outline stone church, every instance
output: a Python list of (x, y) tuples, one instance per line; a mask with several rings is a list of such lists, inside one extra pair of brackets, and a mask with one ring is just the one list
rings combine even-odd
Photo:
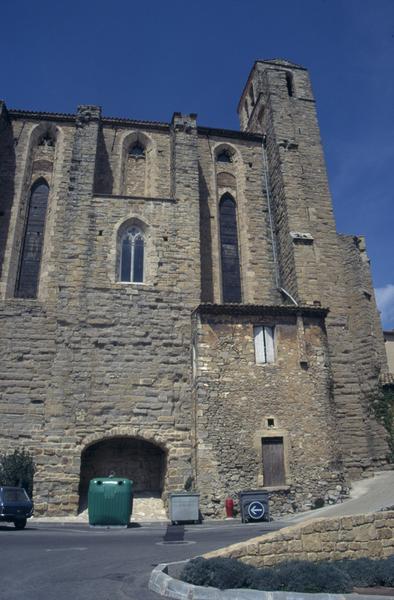
[(175, 113), (170, 123), (102, 116), (99, 106), (80, 105), (75, 115), (12, 110), (0, 101), (0, 453), (23, 447), (33, 453), (37, 467), (34, 485), (37, 514), (72, 514), (85, 508), (88, 481), (93, 477), (114, 474), (132, 478), (136, 494), (160, 495), (165, 500), (170, 492), (189, 488), (199, 492), (204, 516), (223, 517), (225, 498), (248, 488), (269, 490), (273, 511), (294, 511), (333, 488), (387, 463), (386, 431), (375, 419), (372, 409), (381, 374), (387, 371), (383, 338), (374, 297), (364, 239), (356, 235), (339, 235), (336, 230), (308, 70), (285, 60), (257, 60), (249, 74), (238, 105), (240, 132), (198, 125), (196, 115)]

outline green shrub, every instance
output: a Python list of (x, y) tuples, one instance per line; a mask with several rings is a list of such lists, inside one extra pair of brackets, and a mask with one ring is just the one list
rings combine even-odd
[(371, 399), (376, 418), (383, 424), (387, 432), (387, 439), (389, 450), (388, 458), (391, 463), (394, 462), (394, 385), (386, 386), (380, 388), (377, 394), (372, 395)]
[(9, 486), (20, 486), (25, 488), (30, 498), (32, 497), (33, 489), (33, 479), (35, 471), (35, 465), (32, 457), (28, 451), (16, 449), (12, 454), (4, 455), (0, 455), (0, 485)]
[(368, 558), (360, 558), (358, 559), (349, 559), (332, 563), (342, 571), (344, 571), (350, 578), (354, 586), (367, 587), (378, 585), (379, 578), (377, 566), (377, 562)]
[(377, 563), (378, 578), (379, 577), (378, 581), (378, 585), (390, 587), (394, 587), (394, 555), (387, 558), (378, 561), (374, 561)]
[(322, 508), (325, 504), (324, 498), (319, 497), (314, 500), (312, 505), (312, 509), (317, 509)]
[(394, 555), (385, 559), (373, 559), (365, 558), (344, 560), (333, 563), (341, 570), (347, 573), (351, 580), (354, 586), (361, 587), (385, 586), (390, 587), (394, 586)]
[(280, 582), (280, 586), (279, 590), (287, 591), (313, 593), (323, 592), (332, 593), (342, 593), (351, 592), (353, 587), (352, 580), (348, 575), (333, 564), (327, 563), (313, 563), (305, 561), (294, 561), (280, 564), (277, 568), (277, 572)]
[(205, 559), (201, 557), (190, 561), (184, 568), (180, 577), (185, 582), (203, 586), (210, 586), (223, 589), (245, 588), (269, 591), (284, 591), (314, 593), (348, 593), (352, 591), (353, 587), (394, 586), (394, 555), (386, 559), (376, 560), (365, 558), (332, 562), (321, 562), (315, 563), (304, 561), (290, 561), (271, 568), (256, 568), (234, 559), (224, 558)]
[(349, 576), (331, 563), (309, 563), (305, 561), (294, 561), (280, 564), (276, 567), (258, 569), (234, 559), (223, 558), (205, 559), (200, 557), (188, 562), (180, 576), (181, 580), (195, 585), (216, 587), (222, 589), (246, 588), (270, 591), (279, 590), (279, 591), (344, 593), (352, 591), (352, 582)]
[(227, 589), (249, 587), (250, 578), (255, 570), (253, 567), (234, 559), (226, 558), (220, 558), (206, 559), (199, 557), (188, 562), (181, 573), (180, 578), (184, 582), (202, 586), (210, 586), (222, 589)]
[(273, 591), (281, 589), (281, 581), (278, 573), (276, 569), (270, 568), (262, 568), (258, 569), (256, 568), (251, 574), (248, 587), (252, 589), (268, 591)]

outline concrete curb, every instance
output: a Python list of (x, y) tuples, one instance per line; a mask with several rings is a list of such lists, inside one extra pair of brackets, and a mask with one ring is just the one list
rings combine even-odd
[(350, 594), (329, 594), (325, 593), (317, 594), (308, 593), (265, 591), (256, 590), (236, 589), (220, 590), (216, 588), (199, 586), (188, 584), (168, 575), (169, 568), (180, 571), (180, 569), (187, 561), (182, 561), (173, 563), (164, 563), (157, 565), (151, 574), (149, 582), (149, 589), (159, 595), (177, 600), (389, 600), (388, 596)]

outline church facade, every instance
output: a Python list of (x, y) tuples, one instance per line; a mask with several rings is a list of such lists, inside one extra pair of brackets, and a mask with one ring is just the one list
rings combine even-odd
[(132, 478), (137, 493), (163, 495), (190, 487), (200, 493), (203, 516), (222, 517), (225, 498), (247, 489), (267, 489), (275, 512), (294, 511), (348, 480), (387, 463), (386, 432), (372, 412), (381, 374), (387, 371), (383, 337), (375, 303), (364, 238), (336, 233), (312, 90), (307, 69), (281, 59), (255, 62), (239, 102), (240, 132), (199, 126), (195, 115), (175, 113), (170, 123), (102, 117), (100, 107), (83, 105), (73, 115), (12, 110), (0, 102), (0, 366), (0, 451), (28, 448), (36, 461), (35, 492), (36, 513), (69, 515), (85, 507), (89, 478), (110, 473)]

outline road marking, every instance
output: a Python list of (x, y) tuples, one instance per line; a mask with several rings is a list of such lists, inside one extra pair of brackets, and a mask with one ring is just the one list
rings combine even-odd
[(188, 541), (182, 540), (178, 541), (174, 540), (176, 541), (164, 541), (156, 542), (156, 545), (189, 545), (194, 544), (197, 542), (195, 541)]
[(85, 547), (69, 547), (67, 548), (48, 548), (47, 547), (46, 552), (52, 552), (71, 551), (85, 551), (89, 548)]
[(86, 528), (87, 529), (76, 529), (57, 527), (56, 527), (36, 528), (36, 532), (43, 533), (41, 532), (50, 533), (54, 533), (58, 534), (59, 532), (63, 533), (72, 534), (76, 533), (83, 534), (105, 535), (107, 531), (99, 530), (94, 530)]

